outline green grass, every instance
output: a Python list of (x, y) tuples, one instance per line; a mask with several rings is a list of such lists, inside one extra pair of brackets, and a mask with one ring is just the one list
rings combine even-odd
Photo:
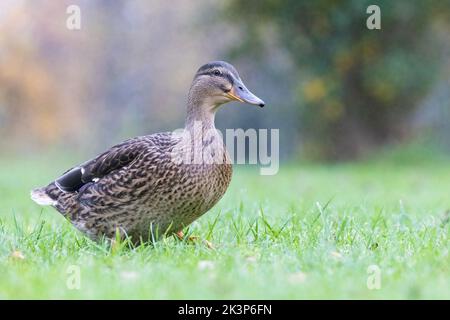
[[(450, 166), (444, 161), (419, 162), (404, 166), (394, 162), (373, 161), (365, 164), (283, 166), (277, 176), (260, 176), (255, 168), (236, 168), (230, 190), (219, 204), (190, 227), (189, 232), (214, 243), (216, 250), (211, 250), (201, 243), (193, 245), (170, 238), (152, 245), (129, 248), (125, 242), (111, 249), (105, 244), (96, 244), (86, 239), (54, 210), (37, 206), (29, 198), (29, 189), (46, 183), (77, 160), (35, 158), (25, 159), (0, 161), (0, 298), (61, 298), (190, 299), (243, 298), (298, 299), (321, 298), (403, 298), (418, 299), (427, 298), (450, 299), (449, 223), (450, 195)], [(381, 270), (381, 287), (378, 291), (367, 288), (368, 267), (376, 264)], [(80, 267), (81, 289), (70, 289), (71, 274), (71, 266)]]

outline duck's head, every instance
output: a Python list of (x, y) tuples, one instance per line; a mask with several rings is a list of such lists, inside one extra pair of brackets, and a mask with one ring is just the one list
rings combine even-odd
[(228, 102), (237, 101), (259, 106), (264, 108), (265, 102), (259, 98), (247, 89), (235, 68), (229, 63), (222, 61), (214, 61), (204, 65), (198, 69), (193, 81), (190, 94), (192, 99), (196, 100), (196, 103), (202, 105), (210, 106), (215, 109), (216, 107)]

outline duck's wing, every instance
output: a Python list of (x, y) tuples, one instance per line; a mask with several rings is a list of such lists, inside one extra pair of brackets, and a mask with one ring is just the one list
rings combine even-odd
[(107, 151), (92, 159), (84, 163), (69, 170), (55, 181), (56, 186), (64, 192), (77, 192), (83, 185), (101, 178), (116, 170), (128, 165), (149, 147), (149, 141), (143, 137), (139, 137), (127, 140), (120, 144), (114, 146)]

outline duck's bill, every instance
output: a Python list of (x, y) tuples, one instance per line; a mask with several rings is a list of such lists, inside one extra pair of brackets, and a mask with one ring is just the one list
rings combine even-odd
[(230, 98), (234, 100), (242, 102), (260, 106), (260, 107), (264, 107), (265, 104), (264, 101), (259, 98), (247, 89), (243, 84), (238, 84), (240, 85), (235, 86), (227, 93)]

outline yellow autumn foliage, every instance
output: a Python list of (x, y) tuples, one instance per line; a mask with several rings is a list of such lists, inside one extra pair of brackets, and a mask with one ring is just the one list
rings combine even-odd
[(304, 97), (306, 101), (312, 103), (317, 102), (324, 98), (327, 94), (326, 85), (324, 80), (320, 78), (316, 78), (306, 83), (303, 87), (303, 91)]

